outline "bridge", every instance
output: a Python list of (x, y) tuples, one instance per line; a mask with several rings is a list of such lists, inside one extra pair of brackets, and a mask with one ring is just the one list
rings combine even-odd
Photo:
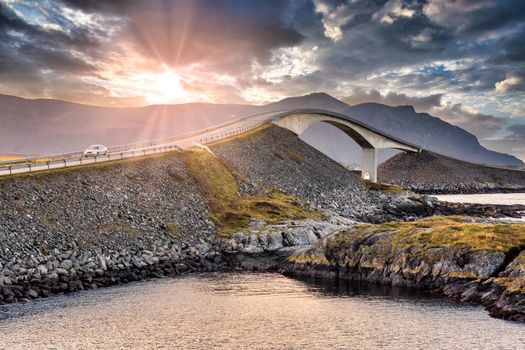
[(378, 130), (348, 116), (334, 112), (318, 109), (301, 109), (299, 110), (265, 112), (240, 118), (212, 127), (173, 137), (139, 143), (109, 147), (108, 154), (89, 158), (83, 157), (82, 152), (76, 152), (54, 155), (48, 155), (0, 162), (0, 176), (13, 174), (55, 169), (127, 158), (139, 157), (192, 147), (197, 144), (204, 144), (236, 135), (253, 129), (265, 123), (270, 122), (287, 129), (298, 135), (302, 134), (307, 128), (316, 123), (328, 123), (338, 128), (344, 132), (362, 147), (362, 174), (365, 178), (377, 183), (377, 149), (392, 148), (408, 152), (421, 152), (420, 146), (414, 145)]
[(419, 153), (422, 149), (419, 147), (378, 130), (348, 116), (339, 113), (318, 109), (304, 109), (282, 112), (272, 117), (272, 122), (281, 127), (290, 130), (299, 136), (307, 129), (314, 124), (319, 123), (327, 123), (336, 127), (341, 130), (354, 140), (362, 149), (362, 159), (361, 166), (363, 178), (371, 180), (373, 182), (377, 182), (377, 149), (391, 148), (401, 150), (407, 152)]

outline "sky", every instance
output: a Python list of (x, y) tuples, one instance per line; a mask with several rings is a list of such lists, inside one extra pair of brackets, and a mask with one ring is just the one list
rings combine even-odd
[(53, 98), (102, 106), (138, 106), (163, 103), (201, 102), (262, 104), (288, 97), (323, 91), (352, 105), (364, 102), (377, 102), (392, 105), (413, 105), (418, 112), (427, 112), (470, 131), (491, 148), (516, 154), (525, 160), (525, 0), (340, 0), (294, 0), (182, 1), (0, 0), (0, 93), (29, 98)]

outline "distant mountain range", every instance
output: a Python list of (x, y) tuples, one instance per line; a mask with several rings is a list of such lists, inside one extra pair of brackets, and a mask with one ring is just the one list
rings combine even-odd
[[(348, 115), (373, 127), (432, 151), (449, 155), (463, 160), (491, 164), (521, 167), (525, 164), (514, 156), (489, 150), (480, 145), (476, 137), (465, 130), (425, 113), (416, 113), (412, 106), (392, 107), (380, 104), (368, 103), (351, 106), (325, 93), (316, 93), (304, 96), (287, 98), (277, 102), (261, 106), (250, 105), (193, 103), (173, 105), (156, 105), (133, 108), (99, 107), (48, 99), (30, 100), (12, 96), (0, 95), (0, 154), (41, 154), (65, 152), (83, 149), (91, 144), (117, 145), (171, 136), (211, 126), (242, 116), (266, 111), (305, 108), (317, 108), (330, 110)], [(360, 160), (360, 148), (344, 134), (330, 125), (318, 124), (305, 131), (301, 138), (340, 162), (358, 164)], [(396, 152), (388, 151), (382, 153), (381, 159), (385, 159)]]

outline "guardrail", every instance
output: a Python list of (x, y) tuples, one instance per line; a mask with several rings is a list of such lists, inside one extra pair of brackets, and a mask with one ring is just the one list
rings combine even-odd
[[(169, 137), (152, 140), (126, 144), (110, 146), (108, 148), (108, 152), (116, 152), (125, 151), (133, 149), (151, 147), (161, 145), (167, 143), (172, 143), (180, 140), (209, 132), (252, 118), (267, 114), (278, 113), (282, 111), (267, 111), (237, 118), (220, 124), (190, 132)], [(29, 164), (46, 163), (50, 161), (65, 160), (63, 159), (77, 158), (84, 153), (80, 151), (70, 152), (47, 155), (44, 155), (0, 161), (0, 167), (21, 164)]]
[[(0, 176), (10, 175), (64, 168), (82, 165), (91, 164), (123, 159), (141, 157), (156, 154), (177, 151), (187, 147), (192, 146), (195, 142), (187, 143), (189, 139), (200, 134), (204, 134), (238, 122), (238, 121), (225, 123), (218, 127), (208, 128), (203, 131), (189, 133), (169, 139), (170, 143), (181, 142), (181, 145), (173, 144), (161, 146), (156, 145), (119, 151), (113, 151), (105, 155), (99, 155), (89, 158), (84, 157), (82, 153), (76, 152), (68, 155), (78, 155), (54, 160), (49, 156), (39, 158), (46, 160), (35, 163), (30, 162), (23, 164), (9, 164), (8, 166), (0, 167)], [(261, 125), (264, 121), (242, 126), (242, 127), (221, 133), (204, 136), (198, 139), (200, 144), (205, 144), (227, 138), (253, 129)]]

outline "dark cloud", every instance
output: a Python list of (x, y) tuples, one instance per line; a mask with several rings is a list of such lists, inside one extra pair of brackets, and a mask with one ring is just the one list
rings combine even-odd
[(525, 18), (525, 3), (521, 0), (507, 0), (503, 1), (495, 0), (456, 0), (452, 1), (444, 0), (429, 0), (424, 10), (425, 14), (432, 20), (440, 25), (453, 28), (461, 35), (472, 35), (484, 33), (512, 25), (520, 21)]
[(0, 2), (0, 75), (12, 75), (14, 70), (20, 72), (22, 76), (30, 72), (37, 75), (41, 70), (50, 69), (65, 72), (78, 73), (93, 72), (96, 67), (84, 58), (73, 54), (73, 50), (78, 49), (87, 52), (98, 46), (97, 41), (91, 37), (90, 32), (75, 28), (69, 28), (68, 32), (58, 29), (45, 29), (44, 27), (28, 23), (12, 10)]
[(273, 1), (253, 0), (251, 1), (156, 1), (152, 2), (120, 1), (109, 4), (100, 4), (100, 2), (66, 1), (68, 3), (88, 11), (100, 13), (109, 13), (123, 17), (126, 21), (126, 41), (132, 44), (144, 56), (164, 64), (175, 67), (198, 63), (205, 63), (212, 69), (224, 71), (238, 71), (248, 69), (254, 59), (265, 64), (271, 56), (271, 51), (278, 48), (297, 45), (304, 39), (303, 35), (293, 28), (292, 23), (284, 23), (281, 17), (286, 12), (287, 1)]
[(497, 43), (494, 45), (497, 47), (496, 51), (497, 53), (491, 57), (487, 61), (493, 65), (502, 64), (506, 65), (510, 63), (523, 63), (525, 60), (525, 26), (512, 35), (503, 38)]

